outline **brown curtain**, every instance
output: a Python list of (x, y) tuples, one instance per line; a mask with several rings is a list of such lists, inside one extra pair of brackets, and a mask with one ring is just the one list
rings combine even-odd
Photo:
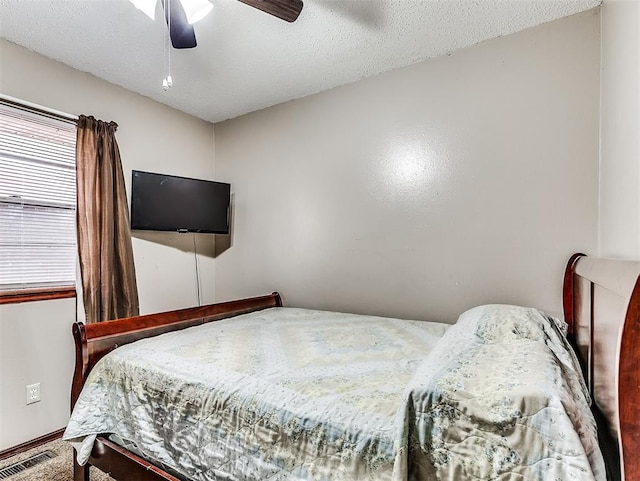
[(134, 267), (127, 200), (119, 150), (115, 137), (117, 123), (105, 122), (81, 115), (78, 120), (76, 152), (77, 187), (78, 204), (77, 217), (78, 246), (86, 319), (88, 323), (138, 315), (139, 311), (137, 287)]

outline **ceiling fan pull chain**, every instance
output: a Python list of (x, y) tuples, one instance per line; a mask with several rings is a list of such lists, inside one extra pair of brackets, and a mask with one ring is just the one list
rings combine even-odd
[[(171, 74), (171, 53), (169, 29), (166, 30), (165, 37), (165, 71), (166, 75), (162, 82), (163, 90), (166, 91), (173, 85)], [(167, 9), (168, 25), (171, 25), (172, 4), (172, 0), (165, 0), (165, 5)]]

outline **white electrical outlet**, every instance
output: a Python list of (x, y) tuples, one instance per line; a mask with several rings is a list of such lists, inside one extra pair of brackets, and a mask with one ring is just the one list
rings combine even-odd
[(26, 388), (26, 405), (30, 404), (41, 401), (40, 392), (40, 382), (35, 384), (27, 385)]

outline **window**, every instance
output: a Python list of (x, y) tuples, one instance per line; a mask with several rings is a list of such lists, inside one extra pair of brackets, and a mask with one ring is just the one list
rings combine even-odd
[(49, 292), (74, 289), (76, 272), (76, 246), (75, 213), (76, 205), (75, 160), (76, 125), (71, 122), (15, 105), (0, 101), (0, 296), (17, 296), (35, 292)]

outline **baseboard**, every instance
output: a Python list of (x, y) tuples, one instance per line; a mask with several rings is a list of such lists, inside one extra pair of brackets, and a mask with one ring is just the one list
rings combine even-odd
[(0, 452), (0, 461), (10, 457), (21, 453), (62, 437), (62, 435), (64, 432), (65, 428), (62, 428), (56, 431), (42, 436), (37, 438), (7, 449)]

